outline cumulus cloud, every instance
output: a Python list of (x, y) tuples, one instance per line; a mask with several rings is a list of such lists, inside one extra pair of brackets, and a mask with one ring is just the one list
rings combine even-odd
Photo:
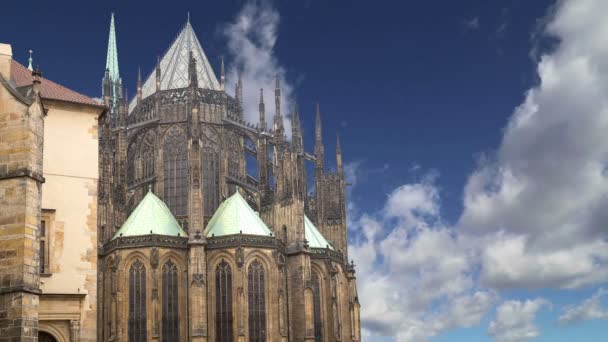
[(483, 259), (482, 278), (488, 285), (500, 288), (518, 288), (543, 287), (573, 288), (608, 280), (608, 248), (606, 229), (608, 223), (608, 172), (608, 141), (605, 134), (608, 128), (608, 49), (604, 43), (608, 34), (608, 23), (601, 14), (608, 10), (608, 3), (600, 0), (582, 0), (578, 1), (562, 1), (547, 22), (544, 32), (559, 41), (557, 48), (539, 59), (537, 69), (539, 84), (527, 92), (526, 100), (516, 109), (507, 126), (501, 144), (492, 160), (484, 162), (470, 177), (465, 189), (463, 213), (458, 224), (463, 233), (486, 236), (485, 247), (481, 254)]
[(496, 300), (496, 295), (493, 291), (483, 290), (476, 287), (473, 275), (474, 269), (471, 251), (461, 243), (450, 228), (444, 226), (440, 220), (439, 191), (433, 182), (434, 177), (425, 177), (419, 182), (400, 186), (389, 194), (383, 209), (374, 214), (365, 214), (353, 221), (351, 228), (359, 233), (349, 248), (349, 252), (357, 265), (357, 270), (360, 275), (358, 289), (362, 307), (362, 319), (363, 327), (369, 336), (378, 335), (394, 336), (398, 341), (423, 341), (448, 329), (456, 327), (468, 327), (478, 323)]
[(503, 302), (497, 309), (495, 318), (489, 323), (488, 334), (492, 336), (496, 342), (517, 342), (531, 339), (539, 336), (540, 332), (534, 321), (538, 312), (544, 307), (550, 307), (551, 303), (541, 298), (533, 300), (520, 301), (514, 300)]
[(602, 308), (602, 300), (608, 293), (608, 291), (604, 289), (600, 289), (591, 296), (592, 297), (586, 299), (579, 304), (574, 306), (567, 307), (559, 318), (559, 324), (573, 324), (581, 321), (602, 319), (604, 320), (608, 320), (608, 308)]
[[(551, 8), (542, 33), (558, 43), (553, 49), (542, 54), (537, 63), (538, 84), (527, 91), (525, 101), (515, 109), (504, 131), (501, 143), (494, 154), (483, 159), (469, 177), (464, 189), (463, 212), (453, 227), (448, 225), (441, 219), (440, 192), (432, 177), (398, 187), (390, 193), (382, 211), (375, 213), (364, 213), (351, 219), (350, 227), (355, 233), (350, 246), (351, 255), (358, 265), (359, 293), (362, 304), (362, 324), (368, 336), (383, 335), (393, 336), (400, 341), (424, 341), (448, 329), (478, 324), (498, 299), (498, 291), (506, 289), (575, 289), (608, 281), (608, 154), (608, 44), (608, 23), (602, 14), (608, 12), (608, 2), (600, 0), (563, 0)], [(506, 301), (498, 307), (487, 332), (497, 341), (521, 341), (541, 334), (533, 321), (540, 310), (551, 305), (545, 299)], [(560, 321), (564, 323), (604, 315), (605, 310), (595, 304), (604, 292), (564, 312)], [(355, 180), (362, 181), (361, 173), (355, 172)]]
[(223, 30), (228, 42), (228, 48), (234, 62), (227, 72), (227, 91), (234, 91), (234, 86), (238, 79), (238, 70), (242, 72), (244, 117), (248, 122), (259, 123), (259, 107), (260, 89), (264, 88), (264, 100), (266, 107), (266, 122), (270, 129), (275, 111), (274, 91), (275, 87), (275, 77), (278, 76), (281, 82), (281, 112), (284, 116), (284, 123), (286, 134), (291, 137), (291, 123), (289, 116), (293, 108), (294, 100), (294, 87), (286, 78), (286, 69), (277, 59), (274, 53), (274, 49), (278, 36), (278, 29), (280, 21), (280, 15), (270, 2), (262, 0), (258, 1), (251, 0), (246, 2), (233, 21), (226, 25)]

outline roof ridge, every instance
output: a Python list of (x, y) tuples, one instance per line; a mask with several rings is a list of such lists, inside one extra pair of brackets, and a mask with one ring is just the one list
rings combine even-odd
[[(42, 76), (42, 79), (40, 93), (42, 98), (81, 104), (94, 106), (97, 107), (105, 107), (103, 104), (88, 96), (58, 83)], [(17, 87), (28, 86), (32, 84), (33, 78), (29, 69), (17, 61), (13, 59), (11, 65), (13, 81), (14, 81)]]

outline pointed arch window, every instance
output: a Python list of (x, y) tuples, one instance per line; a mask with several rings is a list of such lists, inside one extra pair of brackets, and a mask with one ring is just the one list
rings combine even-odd
[(179, 341), (179, 317), (178, 302), (178, 272), (176, 264), (169, 260), (163, 265), (162, 274), (162, 342), (175, 342)]
[(262, 264), (258, 260), (254, 260), (248, 268), (248, 305), (249, 341), (256, 342), (266, 342), (266, 327), (265, 294), (265, 271)]
[(312, 275), (313, 300), (314, 309), (313, 311), (314, 317), (314, 330), (315, 342), (321, 342), (323, 341), (321, 309), (321, 304), (320, 281), (318, 272), (313, 272)]
[(127, 181), (130, 185), (131, 184), (137, 179), (136, 170), (136, 162), (137, 156), (135, 145), (137, 144), (133, 143), (128, 147), (127, 152)]
[(216, 295), (216, 341), (221, 342), (233, 342), (233, 324), (232, 301), (232, 274), (230, 265), (224, 260), (222, 260), (216, 269), (216, 281), (215, 285)]
[(142, 169), (142, 178), (146, 179), (152, 177), (155, 173), (155, 158), (154, 137), (151, 133), (147, 133), (142, 143), (141, 157)]
[(164, 166), (164, 200), (175, 216), (182, 216), (187, 215), (188, 179), (188, 172), (186, 144), (186, 137), (184, 132), (181, 128), (174, 126), (168, 131), (164, 140), (163, 152)]
[(203, 181), (204, 207), (204, 214), (207, 216), (212, 216), (219, 205), (219, 158), (217, 152), (205, 152), (202, 159)]
[(147, 342), (146, 309), (146, 269), (142, 262), (138, 258), (131, 266), (129, 272), (129, 317), (128, 326), (129, 342)]

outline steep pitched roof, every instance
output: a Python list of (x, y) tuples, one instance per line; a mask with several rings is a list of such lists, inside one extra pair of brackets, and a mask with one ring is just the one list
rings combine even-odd
[(187, 234), (180, 226), (168, 208), (162, 200), (149, 191), (144, 197), (119, 230), (115, 234), (112, 239), (122, 236), (138, 236), (152, 234), (174, 236), (187, 236)]
[(304, 217), (305, 237), (309, 244), (309, 247), (314, 248), (325, 248), (329, 247), (332, 251), (334, 249), (331, 245), (323, 236), (317, 228), (306, 215)]
[(206, 237), (240, 234), (258, 235), (269, 236), (272, 234), (270, 230), (257, 214), (247, 203), (237, 190), (234, 195), (225, 200), (220, 206), (209, 222), (205, 231)]
[[(189, 21), (188, 21), (170, 47), (160, 60), (161, 78), (161, 83), (160, 87), (162, 90), (183, 88), (188, 86), (189, 82), (188, 72), (189, 58), (190, 51), (193, 51), (193, 56), (196, 60), (197, 74), (199, 87), (214, 90), (220, 90), (220, 86), (218, 81), (197, 37)], [(146, 98), (156, 92), (156, 69), (154, 69), (146, 79), (142, 87), (142, 98)], [(135, 97), (129, 104), (129, 112), (133, 109), (137, 102)]]
[[(57, 100), (62, 101), (99, 107), (104, 107), (103, 104), (95, 100), (45, 78), (42, 78), (40, 85), (40, 94), (43, 99)], [(33, 79), (32, 72), (24, 66), (12, 59), (11, 66), (11, 72), (13, 80), (17, 87), (31, 86)]]

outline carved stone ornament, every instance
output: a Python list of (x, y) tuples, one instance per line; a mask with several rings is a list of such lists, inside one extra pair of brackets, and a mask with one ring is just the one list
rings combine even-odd
[(242, 248), (240, 247), (239, 246), (236, 250), (236, 262), (238, 267), (240, 268), (243, 266), (244, 262), (244, 253)]
[(194, 273), (192, 276), (192, 284), (197, 287), (202, 287), (205, 283), (204, 279), (204, 275), (200, 273)]
[(157, 248), (152, 248), (151, 253), (150, 262), (153, 269), (155, 269), (158, 267), (159, 263), (159, 252)]

